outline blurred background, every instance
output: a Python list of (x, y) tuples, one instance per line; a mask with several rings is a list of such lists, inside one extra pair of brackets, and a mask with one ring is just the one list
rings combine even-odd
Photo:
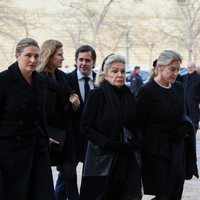
[(159, 53), (165, 49), (169, 49), (177, 51), (182, 54), (184, 58), (182, 66), (184, 67), (190, 60), (200, 63), (200, 0), (122, 0), (124, 1), (116, 0), (28, 0), (24, 1), (18, 0), (0, 0), (0, 59), (1, 61), (0, 70), (4, 69), (15, 60), (14, 55), (14, 50), (17, 42), (24, 37), (31, 37), (37, 40), (39, 44), (48, 39), (56, 39), (62, 41), (64, 45), (65, 58), (63, 70), (69, 71), (73, 69), (74, 61), (74, 53), (76, 48), (83, 44), (88, 44), (94, 47), (97, 53), (97, 60), (96, 69), (100, 66), (103, 58), (108, 54), (112, 52), (120, 53), (126, 57), (127, 65), (127, 70), (138, 64), (142, 69), (149, 70), (153, 61), (158, 57)]

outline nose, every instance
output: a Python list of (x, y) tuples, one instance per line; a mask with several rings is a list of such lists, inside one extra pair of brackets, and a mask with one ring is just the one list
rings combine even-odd
[(124, 73), (120, 71), (118, 72), (118, 76), (121, 76), (119, 77), (124, 76)]
[(30, 62), (37, 62), (38, 60), (39, 59), (34, 56), (31, 56), (30, 60), (32, 61)]

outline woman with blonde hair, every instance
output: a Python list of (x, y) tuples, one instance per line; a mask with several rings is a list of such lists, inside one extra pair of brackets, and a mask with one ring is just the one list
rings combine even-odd
[[(63, 174), (64, 179), (69, 179), (72, 174), (69, 174), (67, 164), (70, 163), (75, 162), (76, 158), (75, 158), (73, 142), (73, 134), (71, 120), (70, 115), (74, 110), (78, 109), (80, 104), (78, 96), (74, 92), (68, 85), (66, 78), (66, 74), (58, 68), (61, 68), (64, 59), (63, 54), (63, 45), (60, 41), (51, 39), (45, 41), (41, 46), (39, 58), (39, 64), (36, 70), (50, 79), (53, 79), (62, 86), (68, 88), (68, 91), (65, 91), (69, 94), (68, 99), (60, 95), (54, 90), (48, 89), (47, 92), (46, 108), (47, 120), (47, 124), (49, 128), (49, 134), (52, 128), (61, 130), (65, 132), (65, 140), (64, 144), (62, 148), (57, 148), (60, 146), (57, 143), (56, 139), (51, 138), (52, 145), (51, 146), (51, 157), (52, 165), (59, 166), (59, 170), (61, 170)], [(69, 197), (68, 195), (68, 199), (72, 199)]]
[[(140, 88), (136, 96), (136, 100), (138, 123), (138, 128), (142, 133), (143, 138), (142, 153), (142, 177), (144, 190), (144, 194), (151, 195), (155, 195), (155, 200), (180, 200), (182, 197), (183, 188), (185, 179), (189, 179), (194, 175), (198, 177), (196, 162), (195, 146), (190, 146), (194, 138), (194, 132), (193, 125), (187, 116), (185, 116), (185, 111), (184, 90), (182, 84), (176, 80), (182, 61), (182, 56), (177, 52), (170, 50), (164, 50), (159, 56), (155, 68), (155, 72), (149, 82)], [(189, 154), (190, 160), (186, 159)], [(189, 153), (185, 153), (187, 149)]]

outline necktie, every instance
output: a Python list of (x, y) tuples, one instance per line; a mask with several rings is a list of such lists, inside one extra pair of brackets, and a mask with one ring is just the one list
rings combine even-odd
[(84, 85), (84, 90), (85, 94), (84, 92), (85, 96), (84, 102), (86, 102), (86, 100), (88, 96), (90, 89), (89, 83), (88, 82), (90, 78), (88, 77), (84, 77), (85, 84)]

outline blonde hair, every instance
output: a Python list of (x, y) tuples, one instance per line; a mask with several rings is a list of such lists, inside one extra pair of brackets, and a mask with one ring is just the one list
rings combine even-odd
[(157, 60), (156, 66), (152, 69), (151, 76), (150, 78), (153, 78), (157, 76), (158, 72), (158, 67), (159, 65), (166, 66), (173, 62), (173, 61), (177, 60), (181, 62), (182, 64), (182, 59), (183, 59), (181, 55), (177, 52), (170, 50), (164, 50), (159, 56)]
[(121, 55), (113, 54), (108, 55), (103, 61), (102, 64), (101, 69), (99, 69), (96, 79), (95, 83), (96, 85), (96, 86), (100, 87), (104, 80), (105, 75), (108, 70), (109, 69), (110, 69), (113, 63), (118, 62), (125, 64), (125, 58)]
[(56, 52), (56, 50), (62, 47), (63, 47), (63, 46), (62, 42), (61, 42), (57, 40), (49, 39), (51, 40), (46, 40), (41, 46), (39, 58), (39, 64), (36, 70), (39, 72), (45, 71), (48, 63), (49, 62), (49, 58)]

